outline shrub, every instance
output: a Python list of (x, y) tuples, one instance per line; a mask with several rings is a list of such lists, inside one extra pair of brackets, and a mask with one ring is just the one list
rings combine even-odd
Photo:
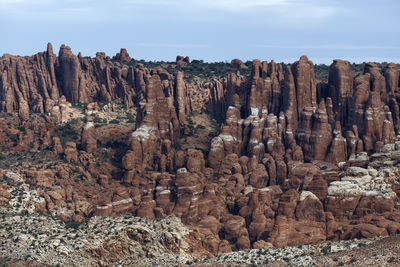
[(114, 120), (109, 121), (109, 123), (114, 124), (118, 124), (121, 122), (117, 119), (112, 119)]
[(325, 255), (329, 253), (330, 251), (331, 253), (331, 245), (328, 245), (324, 247), (321, 249), (321, 252)]
[(74, 119), (71, 119), (68, 123), (72, 125), (75, 125), (80, 123), (80, 119), (76, 118), (72, 118)]
[(176, 142), (174, 142), (174, 146), (175, 150), (182, 150), (182, 147), (180, 143)]
[(93, 117), (93, 122), (96, 123), (107, 123), (107, 121), (104, 117), (103, 119), (101, 118), (96, 114), (94, 114)]
[(123, 185), (125, 187), (130, 187), (131, 185), (130, 184), (126, 182), (122, 182), (121, 185)]
[(367, 245), (365, 243), (361, 242), (359, 244), (358, 242), (358, 247), (362, 248), (360, 247), (366, 247)]
[(82, 223), (83, 222), (76, 221), (70, 220), (72, 221), (65, 221), (64, 224), (65, 222), (65, 227), (68, 229), (72, 229), (77, 230), (80, 226)]
[(66, 138), (77, 139), (79, 135), (77, 131), (72, 125), (71, 121), (61, 125), (57, 126), (56, 129), (57, 135), (63, 138)]
[(127, 116), (128, 123), (135, 123), (136, 122), (136, 118), (135, 115), (131, 114), (132, 113), (127, 113), (126, 118)]
[(26, 130), (24, 126), (18, 126), (17, 129), (23, 133), (24, 135), (26, 131)]

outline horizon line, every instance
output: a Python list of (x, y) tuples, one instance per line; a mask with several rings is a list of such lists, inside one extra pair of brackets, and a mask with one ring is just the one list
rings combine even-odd
[[(348, 61), (352, 64), (361, 64), (370, 62), (377, 63), (394, 63), (400, 66), (400, 58), (395, 58), (391, 59), (386, 57), (358, 57), (354, 58), (336, 57), (331, 57), (327, 58), (321, 57), (310, 57), (306, 55), (309, 60), (313, 62), (316, 65), (323, 65), (332, 64), (334, 60), (339, 59)], [(277, 63), (291, 64), (299, 60), (301, 56), (305, 55), (299, 53), (299, 57), (294, 57), (279, 59), (275, 59), (271, 58), (266, 60), (260, 58), (246, 59), (235, 58), (219, 60), (209, 60), (194, 58), (192, 59), (190, 55), (191, 61), (196, 60), (202, 61), (206, 63), (230, 63), (232, 60), (237, 59), (241, 60), (243, 62), (250, 62), (254, 60), (258, 60), (271, 62), (272, 60)], [(132, 59), (137, 61), (154, 62), (175, 62), (175, 59), (170, 60), (163, 58), (142, 58), (131, 56)], [(306, 46), (279, 46), (271, 45), (267, 46), (259, 45), (253, 45), (256, 47), (291, 49), (295, 49), (297, 48), (304, 49)], [(17, 57), (30, 57), (40, 53), (46, 52), (47, 49), (28, 55), (24, 55), (12, 54), (7, 52), (3, 53), (1, 57), (4, 57), (5, 55), (9, 55)], [(73, 53), (76, 57), (80, 52), (82, 57), (86, 57), (95, 58), (98, 52), (106, 52), (100, 51), (92, 52), (92, 55), (83, 55), (80, 51), (77, 53)], [(184, 45), (175, 44), (173, 45), (165, 44), (163, 48), (174, 48), (178, 47), (182, 48)], [(210, 46), (203, 45), (199, 44), (188, 44), (192, 47), (203, 48), (209, 48)], [(375, 49), (379, 47), (373, 46), (364, 46), (364, 49)], [(105, 56), (111, 58), (121, 51), (119, 50), (114, 54)], [(175, 56), (189, 56), (186, 54), (178, 54)], [(139, 43), (139, 46), (145, 46), (146, 43)], [(319, 49), (316, 47), (308, 46), (311, 49)], [(400, 49), (400, 47), (390, 47), (393, 49)], [(331, 49), (330, 46), (325, 46), (325, 49)], [(60, 47), (63, 45), (72, 47), (64, 43), (60, 45)], [(53, 49), (53, 53), (57, 55), (60, 53), (56, 53)], [(47, 43), (53, 46), (51, 42)], [(151, 42), (146, 44), (152, 44)], [(122, 49), (123, 47), (119, 48)]]

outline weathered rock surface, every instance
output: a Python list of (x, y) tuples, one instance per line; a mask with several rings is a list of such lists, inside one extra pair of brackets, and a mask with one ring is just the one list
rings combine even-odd
[(1, 208), (2, 214), (6, 214), (0, 220), (2, 226), (0, 230), (0, 249), (1, 253), (0, 260), (3, 264), (19, 264), (28, 262), (35, 266), (54, 266), (58, 265), (69, 266), (82, 266), (107, 265), (114, 266), (118, 264), (139, 266), (164, 266), (170, 264), (183, 264), (194, 259), (190, 252), (190, 243), (189, 230), (176, 218), (168, 218), (157, 221), (147, 220), (135, 217), (95, 217), (84, 223), (66, 224), (62, 221), (41, 215), (33, 214), (29, 216), (13, 213), (5, 208)]
[[(398, 137), (400, 126), (398, 85), (400, 73), (394, 63), (381, 71), (375, 63), (367, 63), (363, 74), (355, 78), (347, 61), (335, 60), (330, 68), (328, 84), (315, 79), (313, 63), (305, 55), (285, 70), (279, 63), (254, 60), (250, 77), (241, 76), (239, 72), (203, 80), (197, 77), (189, 83), (183, 71), (170, 72), (160, 66), (150, 69), (141, 64), (134, 65), (126, 50), (122, 49), (112, 60), (99, 52), (94, 59), (74, 55), (68, 46), (62, 45), (58, 57), (49, 44), (46, 52), (29, 57), (3, 56), (0, 62), (0, 107), (2, 111), (16, 113), (0, 117), (0, 142), (4, 159), (1, 163), (0, 204), (17, 207), (18, 197), (12, 188), (31, 190), (32, 194), (22, 200), (21, 207), (30, 206), (30, 211), (41, 210), (66, 220), (80, 221), (95, 215), (116, 216), (131, 215), (152, 219), (160, 219), (170, 216), (178, 217), (193, 230), (192, 237), (205, 255), (258, 247), (282, 246), (394, 234), (400, 231), (398, 203), (400, 192), (399, 168), (400, 148)], [(193, 113), (215, 114), (212, 129), (193, 121)], [(200, 129), (208, 132), (203, 147), (186, 143), (182, 150), (183, 137), (199, 138)], [(171, 235), (165, 234), (160, 242), (176, 254), (179, 248)], [(178, 57), (174, 66), (191, 67), (189, 58)], [(97, 257), (115, 257), (97, 247), (90, 252)], [(150, 236), (138, 229), (136, 242), (148, 242)], [(235, 68), (243, 68), (243, 63), (237, 60), (231, 62)], [(8, 178), (11, 167), (18, 173)]]
[(347, 266), (362, 266), (366, 265), (375, 266), (395, 266), (399, 264), (399, 260), (397, 256), (398, 251), (399, 237), (391, 237), (389, 238), (357, 239), (351, 241), (329, 242), (325, 242), (317, 244), (312, 244), (274, 248), (269, 248), (268, 243), (256, 242), (266, 246), (252, 249), (229, 253), (213, 258), (203, 258), (198, 265), (205, 266), (258, 266), (336, 266), (340, 265)]
[(114, 60), (130, 62), (131, 60), (131, 58), (128, 53), (126, 49), (125, 48), (121, 48), (119, 53), (116, 54), (113, 58)]

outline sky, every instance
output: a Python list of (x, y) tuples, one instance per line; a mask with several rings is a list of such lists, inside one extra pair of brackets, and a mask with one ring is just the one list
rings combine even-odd
[(46, 50), (47, 43), (51, 42), (57, 55), (61, 43), (70, 46), (75, 54), (81, 52), (83, 56), (93, 56), (100, 51), (112, 57), (123, 47), (127, 49), (132, 58), (156, 61), (174, 61), (177, 55), (188, 56), (192, 59), (201, 59), (208, 62), (227, 61), (238, 58), (244, 61), (256, 59), (290, 63), (305, 55), (315, 63), (330, 64), (334, 58), (346, 59), (352, 62), (384, 61), (400, 63), (400, 0), (224, 0), (0, 0), (0, 55), (6, 53), (25, 56)]

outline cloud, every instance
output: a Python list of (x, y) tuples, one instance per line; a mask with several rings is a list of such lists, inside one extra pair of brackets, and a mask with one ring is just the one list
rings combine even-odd
[(315, 0), (235, 0), (119, 0), (124, 2), (128, 6), (152, 6), (155, 8), (162, 6), (168, 6), (175, 9), (179, 9), (185, 11), (191, 10), (200, 15), (199, 9), (200, 10), (223, 12), (243, 14), (259, 13), (262, 12), (268, 17), (272, 17), (275, 15), (282, 19), (281, 24), (286, 22), (282, 20), (298, 20), (323, 19), (332, 16), (338, 12), (338, 7), (333, 6), (322, 0), (317, 1)]
[(33, 5), (36, 4), (41, 4), (50, 2), (51, 0), (17, 0), (0, 0), (0, 5), (2, 6), (6, 5), (11, 6), (25, 4)]
[(301, 8), (302, 10), (296, 9), (289, 13), (302, 13), (304, 8), (308, 10), (307, 14), (309, 15), (314, 11), (318, 11), (323, 13), (329, 13), (334, 9), (326, 4), (321, 4), (321, 0), (316, 2), (308, 0), (299, 0), (295, 1), (291, 0), (220, 0), (129, 0), (121, 0), (130, 5), (146, 5), (157, 6), (161, 5), (174, 6), (188, 8), (193, 8), (214, 9), (222, 11), (241, 12), (247, 11), (251, 9), (253, 10), (259, 8), (273, 8), (276, 10), (283, 9), (287, 9), (286, 11), (294, 7)]
[(0, 11), (7, 12), (0, 15), (4, 17), (7, 16), (5, 15), (12, 16), (15, 14), (23, 14), (30, 12), (34, 12), (35, 10), (30, 8), (32, 8), (38, 6), (43, 6), (50, 3), (54, 0), (31, 0), (33, 1), (25, 0), (0, 0)]
[[(332, 16), (338, 11), (337, 8), (327, 4), (322, 0), (318, 1), (314, 0), (217, 0), (115, 0), (111, 1), (101, 0), (96, 1), (92, 0), (78, 1), (80, 0), (0, 0), (0, 9), (11, 11), (15, 14), (26, 14), (32, 11), (32, 7), (40, 7), (49, 12), (45, 15), (51, 15), (51, 11), (59, 12), (69, 7), (69, 11), (74, 9), (79, 10), (83, 7), (95, 13), (101, 13), (105, 16), (114, 15), (114, 18), (120, 18), (124, 13), (134, 14), (137, 16), (142, 14), (137, 14), (138, 8), (152, 9), (150, 14), (159, 14), (161, 17), (163, 12), (167, 12), (171, 10), (178, 11), (182, 14), (186, 14), (190, 18), (200, 18), (206, 16), (210, 12), (221, 12), (227, 14), (244, 14), (268, 18), (272, 20), (280, 19), (280, 24), (284, 24), (291, 21), (297, 21), (297, 24), (316, 19), (321, 19)], [(170, 8), (165, 11), (165, 7)]]
[(254, 47), (261, 48), (282, 49), (325, 49), (346, 50), (367, 50), (369, 49), (400, 50), (400, 46), (385, 46), (363, 45), (344, 45), (340, 44), (336, 45), (334, 44), (330, 44), (328, 45), (254, 45)]
[(84, 1), (74, 0), (0, 0), (0, 11), (4, 14), (3, 19), (25, 21), (31, 23), (47, 23), (51, 22), (53, 26), (57, 23), (62, 23), (79, 24), (87, 22), (96, 22), (108, 20), (112, 20), (112, 16), (107, 16), (106, 12), (102, 6), (96, 4), (91, 0)]
[(163, 48), (174, 48), (172, 49), (181, 48), (185, 48), (183, 49), (190, 48), (208, 48), (211, 46), (200, 44), (179, 44), (161, 43), (149, 43), (145, 42), (147, 43), (137, 43), (136, 46), (144, 47)]
[(288, 2), (288, 0), (249, 0), (245, 1), (237, 0), (123, 0), (126, 4), (141, 5), (158, 5), (181, 6), (199, 6), (207, 8), (227, 9), (238, 10), (241, 8), (255, 7), (266, 6), (276, 6), (284, 4)]
[(20, 3), (25, 1), (23, 0), (0, 0), (0, 4), (15, 4)]
[(245, 9), (251, 9), (263, 7), (275, 7), (285, 5), (287, 2), (287, 0), (245, 0), (247, 1), (239, 0), (192, 0), (193, 4), (199, 6), (210, 9), (217, 9), (229, 11), (239, 12)]

